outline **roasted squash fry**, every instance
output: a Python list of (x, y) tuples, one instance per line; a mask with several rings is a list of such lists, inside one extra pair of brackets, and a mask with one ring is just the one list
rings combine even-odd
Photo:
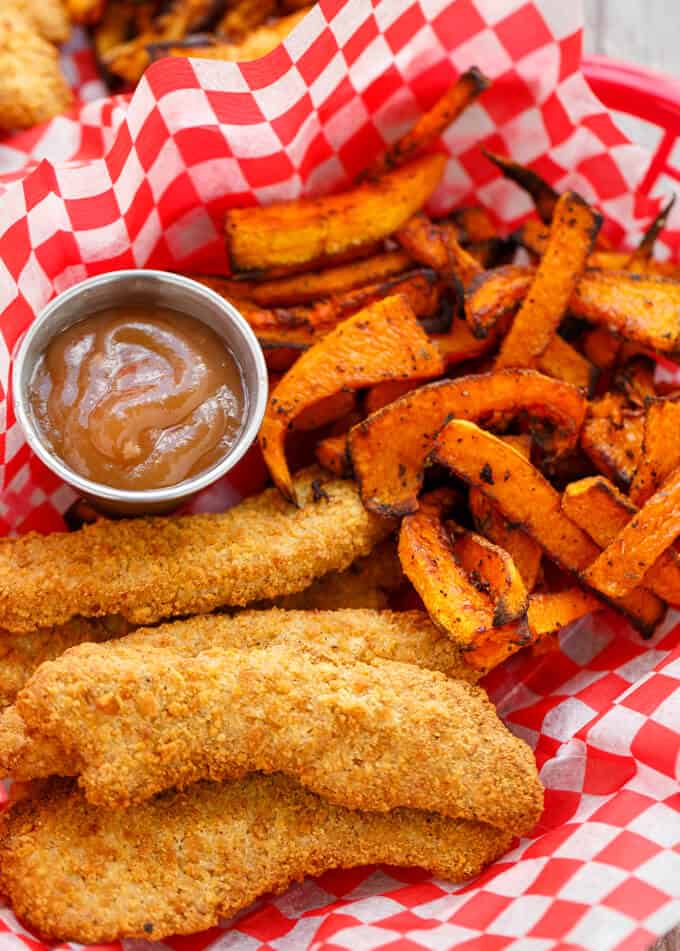
[(403, 519), (400, 529), (398, 551), (403, 570), (420, 596), (432, 620), (461, 647), (470, 647), (478, 634), (493, 626), (494, 608), (490, 597), (474, 585), (455, 557), (451, 540), (443, 522), (448, 511), (456, 501), (456, 493), (444, 489), (433, 492), (424, 497), (418, 512)]
[[(619, 369), (614, 378), (613, 383), (614, 388), (624, 393), (629, 404), (636, 408), (645, 408), (651, 400), (655, 399), (657, 395), (654, 381), (655, 369), (655, 362), (644, 355), (637, 355), (629, 360)], [(677, 421), (680, 425), (680, 416)]]
[(533, 258), (540, 258), (544, 253), (548, 243), (550, 233), (550, 229), (549, 225), (535, 218), (529, 218), (511, 235), (512, 240), (518, 245), (528, 251)]
[[(562, 496), (562, 509), (568, 517), (587, 532), (599, 547), (606, 548), (638, 512), (637, 507), (610, 482), (600, 476), (581, 480), (568, 485)], [(663, 553), (646, 573), (643, 583), (659, 597), (675, 606), (680, 606), (680, 554), (671, 546)]]
[(369, 390), (364, 399), (364, 408), (367, 415), (369, 415), (394, 401), (419, 386), (419, 382), (409, 381), (389, 381), (375, 385)]
[(465, 313), (466, 319), (474, 335), (481, 339), (493, 332), (500, 320), (514, 312), (525, 297), (530, 287), (534, 272), (531, 268), (509, 265), (489, 271), (480, 271), (467, 287), (465, 293)]
[(451, 213), (450, 218), (457, 227), (459, 232), (458, 239), (464, 243), (477, 243), (492, 240), (498, 237), (498, 231), (489, 212), (482, 205), (475, 205), (456, 209)]
[(220, 288), (219, 292), (228, 299), (244, 297), (264, 308), (294, 306), (310, 303), (322, 298), (334, 297), (359, 287), (384, 281), (410, 268), (413, 262), (404, 251), (390, 251), (344, 265), (315, 272), (306, 273), (270, 281), (242, 281), (219, 278), (206, 279), (202, 276), (188, 275), (194, 279), (204, 282), (211, 280)]
[(582, 337), (582, 343), (584, 355), (596, 368), (604, 370), (614, 367), (618, 361), (623, 341), (604, 326), (599, 326), (586, 331)]
[(524, 411), (548, 420), (556, 426), (553, 445), (554, 452), (565, 451), (575, 445), (585, 413), (586, 401), (576, 388), (533, 371), (510, 370), (440, 381), (420, 388), (373, 414), (350, 431), (350, 451), (363, 502), (371, 511), (401, 515), (415, 511), (426, 459), (437, 433), (449, 419), (486, 420), (495, 413), (519, 413)]
[(277, 5), (276, 0), (233, 0), (228, 5), (228, 9), (217, 25), (215, 32), (234, 43), (240, 43), (254, 30), (266, 22), (268, 18), (275, 14)]
[(491, 83), (477, 67), (472, 67), (458, 77), (456, 81), (447, 91), (415, 124), (410, 130), (388, 148), (364, 174), (364, 177), (383, 173), (385, 171), (402, 165), (434, 143), (447, 128)]
[(581, 389), (588, 395), (592, 394), (598, 378), (598, 370), (580, 353), (559, 335), (555, 335), (544, 352), (537, 360), (537, 367), (542, 373), (571, 384)]
[(285, 459), (284, 444), (286, 431), (294, 427), (297, 416), (315, 403), (342, 390), (355, 390), (389, 379), (426, 379), (440, 374), (443, 369), (442, 359), (419, 326), (411, 309), (402, 296), (395, 296), (375, 303), (342, 323), (301, 357), (281, 381), (270, 398), (258, 439), (264, 458), (274, 481), (286, 498), (296, 502), (292, 479)]
[(496, 628), (518, 620), (526, 614), (528, 603), (528, 593), (520, 572), (509, 553), (482, 536), (469, 531), (465, 531), (453, 537), (453, 553), (472, 582), (490, 595), (494, 606), (493, 623)]
[(86, 24), (90, 24), (98, 22), (101, 17), (107, 0), (65, 0), (65, 4), (69, 17), (73, 23)]
[(560, 197), (555, 208), (548, 245), (536, 272), (533, 282), (508, 334), (503, 340), (496, 364), (500, 368), (534, 366), (555, 336), (577, 282), (584, 268), (603, 219), (575, 193), (568, 192)]
[(312, 7), (308, 6), (300, 10), (256, 28), (246, 35), (242, 42), (211, 42), (207, 45), (198, 45), (189, 37), (177, 44), (165, 42), (157, 43), (147, 48), (153, 58), (159, 55), (168, 56), (194, 57), (235, 62), (248, 62), (263, 57), (278, 46), (304, 17)]
[(419, 212), (397, 231), (396, 237), (406, 252), (415, 260), (432, 268), (448, 279), (457, 279), (464, 288), (483, 272), (482, 266), (458, 242), (455, 226), (448, 222), (435, 223), (424, 214)]
[(680, 401), (669, 400), (655, 400), (648, 405), (644, 421), (644, 430), (641, 441), (641, 449), (634, 477), (630, 489), (630, 496), (635, 505), (639, 507), (647, 501), (675, 469), (680, 466)]
[(511, 159), (483, 149), (484, 155), (500, 169), (504, 176), (517, 184), (531, 196), (541, 221), (545, 224), (549, 224), (552, 220), (555, 209), (559, 199), (558, 193), (543, 179), (531, 169), (516, 162)]
[(590, 404), (589, 415), (583, 427), (580, 442), (581, 448), (596, 468), (623, 489), (629, 489), (641, 457), (645, 420), (643, 411), (630, 409), (624, 394), (610, 393)]
[(332, 472), (340, 478), (349, 478), (352, 473), (352, 466), (348, 448), (347, 433), (327, 437), (317, 442), (315, 453), (317, 461), (325, 469)]
[[(568, 571), (582, 575), (598, 556), (600, 550), (586, 534), (562, 513), (560, 495), (531, 463), (513, 448), (467, 420), (452, 420), (437, 437), (431, 456), (433, 461), (449, 468), (458, 476), (481, 491), (494, 502), (507, 518), (522, 527), (535, 539), (558, 565)], [(617, 598), (613, 603), (645, 634), (651, 633), (663, 616), (664, 604), (652, 594), (641, 588), (635, 588), (622, 598)]]
[(466, 321), (454, 316), (449, 332), (445, 334), (431, 334), (431, 341), (437, 348), (442, 356), (447, 367), (478, 358), (492, 349), (496, 343), (496, 336), (492, 333), (484, 339), (476, 338), (472, 333)]
[(584, 577), (589, 584), (609, 597), (622, 597), (628, 594), (641, 582), (660, 556), (671, 546), (680, 532), (680, 467), (663, 483), (658, 491), (648, 500), (631, 520), (618, 534), (585, 573)]
[(259, 206), (229, 210), (226, 216), (226, 231), (232, 266), (237, 272), (303, 264), (387, 237), (399, 228), (424, 205), (439, 184), (446, 162), (444, 155), (429, 155), (417, 159), (373, 181), (365, 182), (346, 191), (330, 196), (277, 203), (264, 207)]
[(314, 403), (297, 415), (294, 426), (296, 430), (308, 431), (320, 428), (350, 414), (356, 409), (357, 397), (354, 392), (338, 391)]
[(675, 195), (673, 195), (666, 205), (661, 209), (648, 228), (638, 246), (632, 254), (626, 264), (625, 269), (635, 271), (640, 264), (644, 264), (652, 259), (655, 244), (658, 237), (661, 232), (665, 228), (668, 217), (675, 203)]
[[(491, 501), (478, 489), (470, 488), (468, 501), (470, 510), (478, 532), (508, 552), (516, 565), (527, 589), (530, 593), (535, 587), (541, 567), (542, 550), (538, 543), (520, 528), (505, 518)], [(521, 436), (506, 436), (500, 437), (529, 460), (532, 439), (527, 435)]]

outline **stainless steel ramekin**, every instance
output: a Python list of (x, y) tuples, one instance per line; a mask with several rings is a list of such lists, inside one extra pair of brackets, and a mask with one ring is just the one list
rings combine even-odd
[[(16, 416), (31, 448), (48, 468), (105, 512), (120, 515), (152, 514), (170, 511), (224, 475), (238, 462), (255, 439), (265, 411), (268, 387), (265, 360), (259, 344), (249, 325), (233, 306), (207, 287), (183, 276), (154, 270), (123, 270), (100, 275), (75, 285), (52, 300), (33, 322), (23, 339), (14, 358), (13, 373), (13, 396)], [(170, 308), (203, 321), (224, 339), (241, 370), (245, 399), (245, 419), (240, 435), (225, 457), (210, 468), (173, 486), (149, 490), (121, 490), (90, 480), (73, 471), (47, 445), (34, 417), (28, 396), (30, 382), (38, 359), (54, 336), (73, 324), (104, 309), (127, 304), (144, 304)]]

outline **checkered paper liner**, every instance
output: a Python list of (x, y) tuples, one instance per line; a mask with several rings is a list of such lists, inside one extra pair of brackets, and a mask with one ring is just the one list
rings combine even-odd
[[(501, 177), (479, 153), (480, 144), (531, 163), (558, 188), (574, 187), (605, 211), (614, 240), (632, 242), (642, 233), (658, 203), (635, 193), (649, 158), (618, 130), (579, 73), (582, 19), (579, 4), (556, 0), (323, 0), (279, 48), (259, 62), (238, 64), (176, 59), (151, 66), (133, 95), (103, 99), (84, 34), (77, 34), (63, 55), (67, 73), (80, 93), (77, 109), (43, 127), (0, 139), (0, 531), (63, 528), (62, 513), (75, 497), (33, 458), (18, 431), (8, 393), (12, 351), (34, 315), (55, 293), (91, 274), (132, 265), (213, 272), (227, 267), (220, 222), (227, 207), (316, 193), (345, 184), (437, 98), (462, 70), (476, 63), (495, 84), (446, 134), (441, 145), (450, 157), (444, 181), (431, 206), (436, 212), (471, 200), (483, 203), (508, 230), (531, 210), (527, 197)], [(671, 616), (651, 641), (642, 642), (618, 616), (601, 614), (580, 622), (562, 635), (560, 651), (540, 657), (516, 656), (488, 676), (486, 684), (507, 724), (534, 747), (546, 792), (546, 810), (536, 830), (474, 881), (460, 886), (434, 880), (421, 871), (382, 867), (334, 871), (294, 887), (204, 934), (165, 941), (175, 951), (229, 948), (235, 951), (465, 949), (469, 951), (636, 951), (680, 921), (680, 792), (677, 784), (680, 753), (680, 618)], [(252, 454), (237, 473), (196, 500), (195, 509), (218, 509), (260, 486), (261, 466)], [(47, 948), (0, 908), (0, 943), (12, 951)], [(679, 211), (664, 239), (671, 254), (680, 242)]]

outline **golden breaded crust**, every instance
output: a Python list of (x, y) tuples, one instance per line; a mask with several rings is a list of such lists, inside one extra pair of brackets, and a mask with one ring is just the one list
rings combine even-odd
[(328, 800), (345, 807), (379, 811), (408, 807), (486, 822), (522, 835), (534, 826), (542, 807), (542, 791), (531, 750), (504, 727), (483, 689), (413, 665), (375, 659), (371, 665), (342, 656), (334, 662), (293, 642), (246, 650), (213, 649), (189, 658), (164, 649), (126, 649), (119, 642), (108, 645), (84, 644), (43, 665), (18, 695), (16, 706), (30, 733), (55, 740), (76, 757), (80, 782), (91, 802), (110, 808), (125, 807), (173, 786), (183, 787), (197, 780), (235, 778), (256, 771), (286, 773)]
[(357, 557), (365, 556), (394, 528), (392, 524), (365, 511), (353, 483), (330, 478), (316, 467), (296, 477), (303, 508), (292, 507), (273, 488), (246, 500), (225, 513), (115, 521), (101, 520), (74, 533), (43, 536), (35, 533), (0, 543), (0, 626), (18, 632), (62, 623), (77, 615), (89, 617), (120, 614), (133, 624), (151, 623), (165, 617), (206, 612), (221, 606), (242, 606), (251, 602), (303, 590), (317, 577), (349, 566)]
[(99, 642), (122, 636), (131, 628), (122, 618), (112, 616), (100, 619), (74, 618), (63, 625), (39, 629), (26, 634), (18, 634), (0, 630), (0, 710), (13, 702), (18, 692), (41, 663), (59, 656), (70, 647), (88, 641)]
[(58, 44), (64, 43), (69, 38), (71, 30), (71, 23), (65, 6), (61, 0), (2, 0), (2, 9), (3, 13), (10, 10), (23, 16), (34, 30), (51, 43)]
[(59, 68), (57, 49), (52, 44), (38, 34), (30, 22), (21, 14), (10, 8), (5, 10), (4, 6), (0, 13), (0, 129), (8, 130), (22, 128), (43, 122), (61, 113), (70, 106), (72, 99), (71, 91)]
[(235, 914), (264, 893), (281, 893), (293, 882), (335, 867), (351, 867), (379, 862), (424, 868), (449, 882), (470, 878), (509, 848), (512, 836), (487, 825), (404, 809), (382, 814), (352, 812), (327, 803), (283, 776), (256, 776), (226, 785), (201, 783), (182, 793), (172, 792), (122, 812), (98, 811), (67, 783), (57, 782), (16, 804), (3, 816), (0, 834), (0, 884), (20, 918), (46, 936), (90, 944), (127, 937), (154, 939), (199, 931)]
[[(247, 649), (279, 642), (313, 651), (332, 659), (344, 654), (368, 663), (382, 658), (440, 671), (448, 676), (474, 682), (480, 677), (480, 672), (468, 666), (452, 641), (434, 626), (424, 612), (399, 612), (363, 610), (311, 611), (284, 611), (272, 609), (268, 611), (243, 611), (232, 617), (225, 615), (207, 615), (150, 628), (140, 628), (118, 642), (122, 651), (134, 647), (147, 652), (155, 647), (189, 656), (195, 655), (211, 648)], [(0, 714), (0, 769), (4, 775), (23, 781), (54, 774), (75, 775), (79, 771), (59, 744), (39, 734), (29, 736), (19, 712), (13, 707)], [(106, 650), (115, 651), (114, 643), (109, 643)]]

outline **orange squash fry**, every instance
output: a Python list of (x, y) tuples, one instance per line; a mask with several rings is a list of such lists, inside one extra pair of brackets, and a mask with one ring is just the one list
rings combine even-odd
[(340, 324), (321, 341), (301, 356), (280, 382), (271, 396), (260, 431), (259, 440), (265, 462), (275, 483), (286, 498), (296, 501), (292, 480), (285, 457), (285, 435), (301, 412), (321, 400), (341, 391), (354, 391), (388, 379), (426, 379), (440, 374), (443, 369), (443, 361), (417, 322), (412, 310), (402, 296), (395, 296), (377, 302)]
[(352, 469), (348, 450), (347, 433), (337, 435), (327, 437), (317, 443), (315, 451), (316, 459), (323, 468), (335, 474), (340, 478), (350, 478)]
[[(505, 518), (496, 507), (479, 489), (470, 488), (468, 500), (469, 507), (478, 532), (508, 552), (516, 565), (527, 589), (530, 593), (535, 587), (540, 572), (542, 553), (540, 545), (520, 528)], [(531, 447), (531, 438), (527, 435), (521, 436), (502, 436), (503, 440), (529, 459)]]
[(638, 464), (630, 489), (630, 496), (635, 505), (639, 507), (647, 501), (675, 469), (680, 466), (680, 401), (670, 400), (655, 400), (648, 405), (644, 421), (644, 427)]
[[(613, 382), (613, 387), (617, 390), (623, 392), (630, 405), (637, 408), (645, 408), (657, 395), (654, 379), (655, 373), (655, 362), (643, 355), (637, 355), (626, 361), (617, 372)], [(680, 416), (677, 420), (680, 424)]]
[(239, 272), (281, 266), (300, 265), (387, 237), (395, 231), (423, 206), (439, 184), (446, 162), (446, 156), (436, 154), (425, 156), (371, 181), (335, 195), (229, 210), (225, 224), (232, 267)]
[(489, 212), (482, 205), (474, 205), (456, 209), (449, 216), (459, 230), (459, 240), (468, 243), (484, 242), (498, 237), (498, 231)]
[(621, 487), (628, 490), (641, 457), (645, 419), (642, 411), (630, 408), (624, 394), (611, 392), (590, 404), (588, 416), (584, 424), (580, 440), (581, 448), (598, 470)]
[(437, 223), (428, 218), (424, 213), (420, 212), (415, 215), (397, 232), (396, 237), (405, 251), (415, 260), (432, 268), (445, 277), (458, 279), (463, 287), (467, 287), (473, 279), (482, 273), (483, 269), (477, 260), (462, 247), (458, 241), (455, 226), (448, 222)]
[(548, 245), (539, 265), (532, 284), (507, 336), (503, 340), (496, 364), (500, 368), (519, 366), (533, 366), (555, 336), (578, 280), (584, 268), (602, 221), (601, 217), (575, 193), (568, 192), (561, 196), (555, 208)]
[(461, 74), (449, 89), (415, 124), (410, 130), (388, 148), (364, 174), (368, 176), (382, 173), (386, 170), (402, 165), (434, 143), (447, 128), (489, 85), (489, 81), (476, 66)]
[(559, 335), (555, 335), (537, 361), (537, 368), (543, 373), (572, 384), (588, 394), (592, 393), (598, 378), (598, 371), (587, 359)]
[(492, 333), (484, 339), (479, 339), (474, 336), (465, 320), (454, 316), (450, 330), (445, 334), (432, 334), (430, 339), (439, 351), (447, 367), (478, 358), (492, 349), (496, 343), (496, 336)]
[(300, 413), (295, 420), (295, 429), (307, 431), (320, 428), (353, 412), (357, 404), (357, 394), (350, 391), (339, 391), (328, 396), (311, 405)]
[(420, 596), (432, 620), (462, 648), (472, 644), (478, 634), (493, 626), (494, 608), (490, 597), (474, 585), (456, 558), (451, 540), (443, 521), (447, 511), (455, 503), (456, 494), (448, 490), (437, 490), (424, 497), (418, 512), (403, 519), (399, 535), (398, 552), (403, 570)]
[(550, 229), (549, 225), (536, 218), (530, 218), (525, 221), (512, 235), (513, 240), (521, 247), (528, 251), (533, 258), (540, 258), (544, 253), (548, 243), (550, 233)]
[(626, 270), (635, 271), (638, 265), (646, 263), (652, 259), (655, 244), (658, 237), (665, 227), (669, 215), (675, 203), (675, 194), (667, 203), (654, 218), (634, 252), (630, 256), (626, 264)]
[(258, 281), (250, 280), (231, 280), (224, 278), (207, 278), (202, 275), (187, 275), (207, 284), (229, 299), (244, 298), (264, 308), (293, 306), (310, 303), (322, 298), (332, 297), (365, 285), (377, 283), (412, 268), (412, 260), (404, 251), (388, 251), (360, 260), (314, 272), (298, 274), (273, 280)]
[(680, 468), (678, 468), (618, 534), (586, 572), (584, 576), (588, 583), (609, 597), (623, 597), (640, 584), (660, 556), (668, 550), (680, 533)]
[(415, 511), (426, 459), (438, 432), (449, 418), (484, 420), (496, 413), (518, 413), (525, 411), (548, 420), (556, 426), (553, 447), (557, 454), (574, 446), (585, 415), (586, 401), (577, 388), (529, 370), (506, 370), (439, 381), (409, 393), (370, 416), (350, 431), (350, 451), (363, 502), (371, 511), (401, 515)]
[(389, 381), (378, 384), (370, 389), (367, 393), (364, 399), (364, 408), (367, 415), (372, 413), (393, 402), (397, 399), (419, 386), (419, 381)]
[(520, 572), (509, 553), (480, 535), (469, 531), (465, 531), (455, 537), (453, 543), (453, 553), (470, 579), (490, 595), (494, 606), (493, 625), (499, 627), (517, 620), (526, 614), (528, 603), (528, 593)]
[(547, 182), (531, 169), (518, 163), (511, 159), (483, 149), (484, 155), (500, 169), (504, 176), (514, 182), (530, 195), (533, 200), (539, 217), (544, 224), (549, 224), (552, 220), (560, 196)]
[(604, 326), (597, 326), (585, 332), (582, 337), (583, 352), (587, 359), (596, 367), (603, 370), (612, 368), (617, 363), (623, 341)]
[[(469, 421), (456, 419), (450, 422), (437, 437), (431, 456), (432, 460), (449, 468), (458, 476), (487, 495), (508, 519), (519, 525), (538, 542), (553, 561), (565, 570), (584, 576), (586, 570), (598, 557), (599, 549), (589, 536), (563, 514), (559, 494), (535, 467), (513, 448)], [(664, 603), (643, 588), (635, 588), (622, 598), (617, 598), (614, 603), (643, 633), (650, 634), (663, 616)]]
[[(600, 548), (606, 548), (626, 526), (638, 512), (637, 507), (610, 482), (601, 476), (579, 480), (568, 485), (562, 494), (562, 509), (568, 517), (587, 532)], [(659, 597), (680, 608), (680, 554), (671, 546), (662, 553), (645, 575), (643, 583)]]

